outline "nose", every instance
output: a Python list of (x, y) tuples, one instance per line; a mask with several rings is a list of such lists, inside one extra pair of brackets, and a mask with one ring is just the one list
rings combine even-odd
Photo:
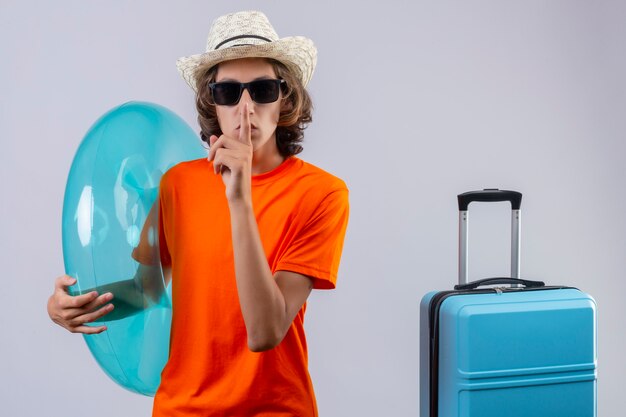
[(252, 99), (247, 88), (245, 88), (242, 93), (239, 103), (240, 107), (244, 105), (244, 103), (248, 103), (248, 109), (250, 113), (253, 113), (254, 110), (253, 110), (255, 102)]

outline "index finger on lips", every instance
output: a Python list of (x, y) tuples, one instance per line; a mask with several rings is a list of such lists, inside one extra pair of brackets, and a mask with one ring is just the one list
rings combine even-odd
[(249, 113), (249, 103), (244, 103), (241, 113), (240, 130), (239, 137), (240, 141), (247, 144), (251, 144), (251, 129)]

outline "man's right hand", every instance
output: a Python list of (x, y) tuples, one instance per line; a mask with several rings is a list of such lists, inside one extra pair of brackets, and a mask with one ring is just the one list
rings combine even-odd
[(49, 298), (47, 308), (50, 318), (56, 323), (73, 333), (94, 334), (100, 333), (106, 330), (106, 326), (87, 326), (86, 323), (89, 323), (103, 316), (113, 310), (113, 304), (108, 304), (113, 298), (113, 294), (109, 292), (101, 295), (94, 291), (78, 296), (71, 296), (68, 292), (68, 287), (76, 283), (76, 279), (66, 275), (56, 278), (54, 292)]

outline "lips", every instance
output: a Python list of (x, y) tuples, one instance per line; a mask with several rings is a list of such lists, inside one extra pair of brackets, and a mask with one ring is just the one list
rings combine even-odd
[[(251, 129), (258, 129), (256, 125), (252, 124), (251, 125)], [(239, 130), (241, 126), (239, 125), (238, 125), (235, 130)]]

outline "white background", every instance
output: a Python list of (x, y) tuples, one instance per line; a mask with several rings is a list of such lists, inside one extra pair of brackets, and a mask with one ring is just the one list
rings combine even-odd
[[(48, 319), (45, 307), (56, 277), (62, 273), (61, 216), (65, 184), (74, 153), (91, 124), (106, 111), (128, 100), (153, 101), (174, 110), (197, 130), (192, 92), (178, 76), (174, 63), (178, 57), (203, 52), (210, 23), (222, 13), (257, 8), (267, 13), (280, 36), (303, 35), (313, 39), (319, 50), (318, 67), (309, 88), (315, 104), (314, 122), (306, 133), (305, 150), (301, 157), (343, 178), (350, 188), (351, 212), (337, 291), (313, 293), (307, 314), (310, 364), (322, 417), (364, 416), (418, 416), (418, 303), (429, 290), (452, 288), (457, 274), (457, 193), (494, 186), (523, 192), (522, 276), (581, 288), (595, 297), (599, 307), (599, 416), (619, 416), (626, 406), (624, 383), (626, 232), (625, 162), (626, 148), (626, 3), (619, 1), (332, 1), (6, 1), (0, 1), (0, 242), (4, 281), (0, 297), (0, 414), (4, 416), (150, 416), (152, 399), (127, 392), (109, 380), (93, 360), (82, 337), (65, 332)], [(472, 206), (470, 278), (508, 274), (509, 211), (506, 204)]]

